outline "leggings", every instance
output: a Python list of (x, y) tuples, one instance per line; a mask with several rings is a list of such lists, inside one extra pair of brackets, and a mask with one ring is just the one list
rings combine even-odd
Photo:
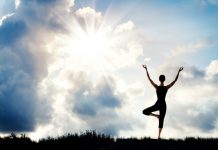
[(154, 105), (143, 110), (143, 114), (145, 115), (149, 115), (153, 112), (159, 110), (159, 128), (163, 128), (164, 119), (166, 112), (166, 103), (161, 104), (157, 102), (154, 104)]

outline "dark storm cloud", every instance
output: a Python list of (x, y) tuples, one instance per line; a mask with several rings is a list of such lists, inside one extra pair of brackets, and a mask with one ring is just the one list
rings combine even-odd
[(39, 4), (44, 5), (45, 4), (50, 5), (51, 4), (55, 4), (59, 1), (61, 0), (37, 0), (36, 2)]
[(189, 68), (189, 71), (190, 69), (193, 75), (193, 78), (203, 78), (205, 76), (205, 72), (202, 70), (197, 69), (196, 67), (191, 67), (193, 68)]
[[(123, 120), (122, 121), (115, 123), (111, 124), (109, 123), (98, 130), (102, 133), (103, 133), (113, 136), (118, 136), (119, 133), (117, 133), (121, 130), (125, 130), (126, 128), (127, 130), (131, 128), (130, 124), (126, 122)], [(113, 120), (114, 119), (110, 118), (110, 122), (113, 122)]]
[(35, 92), (35, 89), (34, 82), (31, 81), (31, 77), (23, 71), (15, 69), (16, 68), (2, 67), (1, 65), (0, 70), (0, 123), (0, 131), (6, 132), (23, 131), (30, 131), (34, 129), (35, 121), (35, 111), (37, 103), (37, 96)]
[(193, 124), (194, 124), (200, 128), (202, 130), (208, 132), (206, 131), (211, 131), (216, 128), (216, 125), (215, 124), (218, 118), (217, 115), (218, 112), (216, 107), (216, 109), (212, 108), (211, 109), (209, 112), (202, 112), (198, 115), (199, 116), (195, 118), (195, 123), (193, 120)]
[[(38, 98), (37, 93), (37, 80), (32, 77), (33, 72), (28, 69), (23, 63), (23, 60), (27, 61), (31, 61), (31, 58), (27, 58), (24, 56), (18, 55), (8, 48), (0, 51), (0, 55), (3, 56), (5, 61), (1, 61), (0, 68), (0, 131), (5, 132), (28, 131), (34, 130), (35, 124), (35, 119), (38, 117), (36, 112), (39, 106)], [(29, 66), (30, 68), (34, 67)]]
[(10, 45), (10, 46), (15, 43), (18, 39), (22, 38), (23, 34), (24, 36), (27, 31), (27, 28), (25, 23), (21, 20), (16, 21), (12, 21), (8, 19), (4, 20), (2, 26), (0, 26), (0, 48), (6, 46)]
[(205, 132), (211, 131), (215, 129), (216, 127), (216, 122), (218, 119), (218, 115), (217, 117), (218, 111), (218, 103), (214, 100), (210, 99), (206, 105), (202, 105), (197, 107), (195, 106), (191, 109), (194, 110), (199, 113), (196, 114), (198, 115), (190, 116), (192, 115), (188, 115), (191, 117), (187, 117), (191, 119), (189, 121), (192, 125), (193, 126), (198, 127), (199, 129)]
[(120, 116), (120, 114), (116, 110), (122, 107), (122, 103), (126, 96), (124, 93), (116, 93), (117, 86), (113, 78), (109, 76), (100, 78), (96, 85), (93, 85), (93, 83), (87, 80), (87, 75), (84, 73), (78, 73), (74, 72), (73, 74), (69, 76), (69, 79), (72, 84), (74, 88), (69, 91), (69, 95), (68, 100), (72, 105), (72, 113), (77, 115), (82, 121), (86, 123), (88, 129), (99, 131), (99, 132), (109, 134), (113, 136), (117, 136), (120, 130), (128, 129), (132, 127), (129, 122)]
[(27, 5), (31, 3), (35, 3), (43, 5), (46, 4), (50, 5), (48, 4), (54, 4), (58, 2), (58, 0), (21, 0), (21, 5)]
[[(47, 55), (42, 50), (41, 45), (49, 40), (49, 38), (37, 37), (37, 33), (44, 28), (48, 29), (52, 26), (48, 23), (47, 27), (45, 20), (49, 17), (50, 10), (55, 11), (50, 8), (50, 5), (41, 5), (40, 1), (30, 1), (22, 0), (19, 8), (15, 11), (14, 15), (4, 19), (0, 28), (0, 132), (16, 132), (33, 131), (37, 124), (48, 122), (49, 120), (52, 109), (50, 105), (45, 99), (45, 97), (40, 97), (38, 94), (38, 84), (45, 75), (47, 71)], [(43, 14), (43, 12), (38, 11), (36, 2), (40, 3), (40, 7), (44, 9), (49, 14)], [(41, 37), (47, 33), (41, 33)], [(52, 18), (48, 21), (52, 22)], [(55, 1), (49, 1), (52, 3)], [(51, 32), (52, 28), (48, 33)]]
[(56, 32), (66, 32), (65, 24), (64, 21), (66, 21), (65, 18), (68, 14), (69, 15), (66, 10), (68, 6), (69, 0), (43, 0), (21, 0), (21, 2), (18, 9), (16, 11), (15, 16), (22, 17), (24, 21), (25, 19), (26, 24), (32, 28), (34, 31), (34, 28), (43, 28), (49, 31)]
[[(178, 122), (182, 120), (183, 120), (183, 123), (180, 123), (180, 125), (183, 125), (198, 129), (204, 132), (209, 132), (214, 130), (215, 128), (216, 130), (216, 122), (218, 119), (218, 115), (217, 117), (218, 111), (218, 103), (213, 100), (210, 101), (212, 102), (205, 104), (207, 105), (194, 105), (188, 106), (177, 108), (177, 113), (179, 112), (183, 112), (179, 118)], [(190, 113), (191, 112), (193, 113)]]
[(89, 88), (92, 86), (85, 87), (87, 88), (82, 88), (77, 92), (75, 93), (76, 99), (75, 97), (74, 111), (82, 115), (95, 116), (100, 109), (103, 109), (108, 108), (113, 109), (120, 106), (120, 97), (115, 95), (115, 93), (110, 85), (110, 84), (105, 81), (103, 82), (102, 82), (95, 88)]

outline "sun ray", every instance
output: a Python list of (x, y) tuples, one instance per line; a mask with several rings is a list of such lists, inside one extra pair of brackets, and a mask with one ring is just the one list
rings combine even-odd
[[(48, 75), (47, 81), (51, 80), (52, 82), (57, 87), (64, 100), (65, 92), (71, 85), (66, 77), (62, 76), (65, 72), (69, 73), (78, 72), (85, 72), (94, 82), (100, 78), (109, 74), (118, 68), (123, 66), (127, 63), (132, 62), (128, 58), (131, 53), (128, 52), (128, 48), (127, 44), (130, 41), (133, 34), (131, 32), (127, 32), (115, 33), (116, 26), (114, 24), (116, 21), (116, 25), (123, 24), (119, 22), (120, 18), (111, 22), (103, 13), (99, 12), (95, 9), (90, 7), (85, 7), (80, 9), (76, 10), (70, 14), (71, 16), (64, 17), (60, 17), (58, 13), (53, 15), (58, 17), (57, 18), (64, 26), (68, 34), (58, 34), (55, 41), (51, 47), (57, 47), (52, 53), (56, 53), (56, 61), (50, 65)], [(113, 10), (107, 10), (108, 13)], [(46, 84), (45, 88), (48, 86)]]

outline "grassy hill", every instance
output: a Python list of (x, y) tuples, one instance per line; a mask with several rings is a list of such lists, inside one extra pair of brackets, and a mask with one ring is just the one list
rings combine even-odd
[(218, 138), (193, 138), (191, 137), (183, 139), (170, 139), (166, 140), (166, 139), (159, 140), (148, 138), (136, 139), (138, 138), (119, 138), (115, 139), (107, 135), (101, 134), (94, 131), (86, 131), (85, 133), (77, 134), (70, 134), (54, 138), (50, 137), (41, 139), (37, 142), (32, 140), (24, 135), (19, 136), (19, 137), (14, 134), (6, 137), (0, 138), (0, 146), (8, 146), (31, 147), (29, 148), (44, 147), (55, 148), (70, 147), (70, 149), (84, 149), (107, 150), (144, 150), (148, 149), (157, 150), (185, 150), (190, 149), (194, 150), (195, 149), (200, 150), (207, 149), (205, 150), (217, 149), (218, 143)]

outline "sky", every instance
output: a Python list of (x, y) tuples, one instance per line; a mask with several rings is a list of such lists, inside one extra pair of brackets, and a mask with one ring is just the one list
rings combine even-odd
[(177, 82), (168, 92), (166, 97), (167, 109), (162, 136), (164, 138), (207, 137), (218, 137), (218, 94), (217, 90), (218, 80), (218, 33), (217, 26), (218, 0), (128, 0), (1, 0), (0, 5), (0, 135), (3, 136), (12, 133), (24, 133), (33, 139), (38, 139), (50, 136), (58, 136), (70, 133), (79, 133), (88, 130), (95, 130), (102, 133), (109, 134), (114, 137), (149, 137), (156, 138), (158, 131), (158, 122), (156, 118), (144, 116), (142, 110), (154, 104), (157, 99), (155, 90), (149, 82), (141, 64), (146, 64), (151, 77), (155, 83), (159, 84), (158, 78), (161, 73), (166, 76), (166, 85), (174, 80), (180, 66), (184, 67)]

